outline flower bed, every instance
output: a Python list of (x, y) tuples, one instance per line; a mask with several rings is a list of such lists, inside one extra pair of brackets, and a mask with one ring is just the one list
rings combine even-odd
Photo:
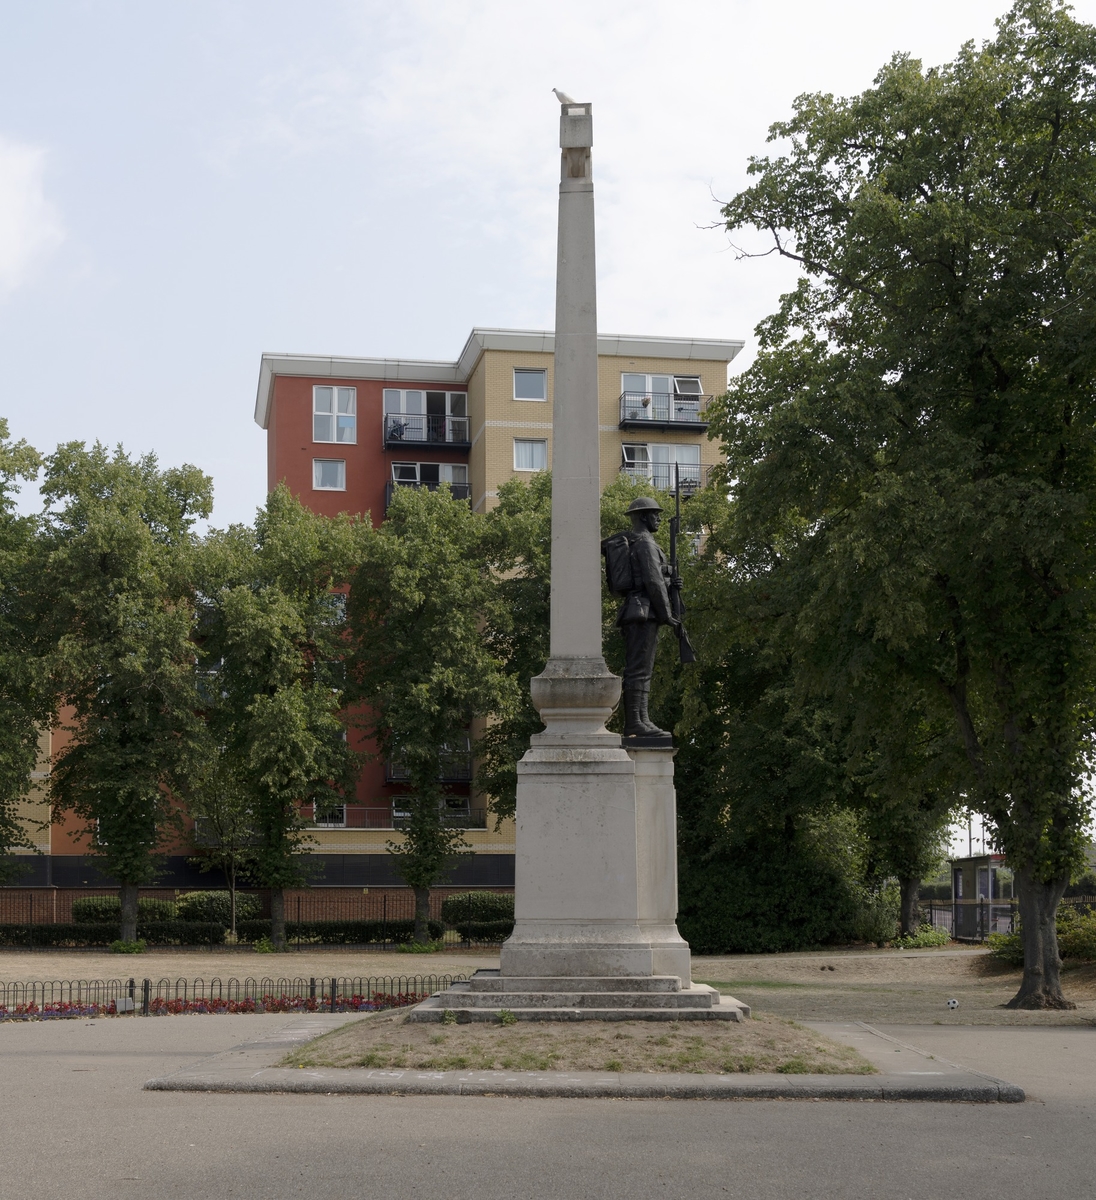
[[(191, 999), (154, 997), (150, 1000), (149, 1016), (165, 1016), (203, 1014), (214, 1015), (332, 1011), (330, 999), (317, 997), (264, 994), (260, 997), (231, 1000), (216, 997)], [(34, 1002), (10, 1006), (0, 1005), (0, 1022), (118, 1016), (114, 1000), (107, 1004), (67, 1001), (40, 1005)], [(413, 1005), (425, 1000), (430, 993), (405, 992), (389, 993), (376, 992), (371, 995), (357, 995), (336, 997), (334, 1012), (369, 1012)]]

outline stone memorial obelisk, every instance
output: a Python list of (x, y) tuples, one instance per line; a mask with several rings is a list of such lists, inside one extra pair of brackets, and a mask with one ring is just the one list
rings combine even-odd
[(607, 669), (602, 650), (598, 371), (591, 105), (562, 99), (553, 412), (550, 658), (543, 672), (532, 680), (532, 699), (545, 725), (517, 766), (515, 929), (501, 949), (500, 970), (481, 971), (413, 1010), (411, 1020), (441, 1020), (445, 1009), (455, 1009), (462, 1020), (492, 1019), (501, 1007), (524, 1019), (741, 1019), (750, 1010), (707, 986), (691, 984), (689, 947), (677, 931), (676, 820), (672, 746), (628, 749), (605, 726), (621, 696), (621, 680)]

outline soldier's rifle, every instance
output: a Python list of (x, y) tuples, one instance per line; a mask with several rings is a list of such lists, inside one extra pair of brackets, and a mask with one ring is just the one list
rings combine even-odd
[(675, 514), (670, 521), (670, 527), (671, 611), (678, 624), (679, 657), (682, 663), (692, 663), (696, 661), (696, 655), (684, 626), (683, 621), (685, 610), (678, 581), (680, 577), (678, 567), (678, 538), (680, 530), (680, 465), (675, 462)]

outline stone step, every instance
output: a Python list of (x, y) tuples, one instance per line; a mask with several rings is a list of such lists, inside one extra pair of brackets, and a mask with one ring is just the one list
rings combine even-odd
[(592, 992), (668, 993), (681, 991), (681, 980), (676, 976), (573, 977), (525, 977), (501, 976), (498, 972), (481, 969), (474, 974), (469, 982), (472, 992)]
[[(577, 1021), (648, 1021), (657, 1022), (715, 1020), (742, 1022), (749, 1018), (749, 1007), (724, 996), (723, 1002), (708, 1008), (679, 1009), (667, 1008), (588, 1008), (544, 1007), (512, 1008), (508, 1010), (517, 1021), (537, 1022), (552, 1021), (568, 1022)], [(442, 1023), (447, 1010), (440, 1006), (430, 1007), (435, 997), (409, 1010), (406, 1020), (417, 1023)], [(458, 1024), (473, 1023), (498, 1023), (498, 1011), (485, 1008), (448, 1009), (455, 1013)]]
[(609, 1007), (627, 1009), (665, 1008), (670, 1010), (709, 1009), (713, 1006), (713, 995), (709, 992), (694, 991), (664, 992), (539, 992), (533, 991), (511, 992), (480, 992), (451, 989), (441, 996), (444, 1007), (459, 1009), (483, 1009), (496, 1012), (500, 1009), (537, 1008), (602, 1008)]

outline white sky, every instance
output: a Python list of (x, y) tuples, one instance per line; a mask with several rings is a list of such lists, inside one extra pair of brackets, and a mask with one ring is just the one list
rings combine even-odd
[[(594, 104), (601, 329), (612, 332), (748, 338), (793, 276), (785, 263), (736, 261), (722, 234), (704, 229), (719, 215), (711, 195), (728, 198), (743, 184), (747, 156), (764, 152), (765, 131), (802, 91), (860, 92), (892, 53), (902, 49), (933, 63), (951, 58), (963, 40), (989, 37), (1006, 0), (829, 0), (526, 1), (196, 0), (174, 5), (102, 0), (0, 0), (0, 403), (14, 434), (48, 451), (60, 440), (100, 440), (202, 467), (216, 480), (216, 523), (250, 519), (265, 488), (264, 436), (251, 421), (259, 354), (268, 350), (453, 359), (472, 325), (549, 328), (553, 314), (558, 111), (553, 85)], [(1075, 14), (1096, 20), (1096, 0), (1081, 0)]]

